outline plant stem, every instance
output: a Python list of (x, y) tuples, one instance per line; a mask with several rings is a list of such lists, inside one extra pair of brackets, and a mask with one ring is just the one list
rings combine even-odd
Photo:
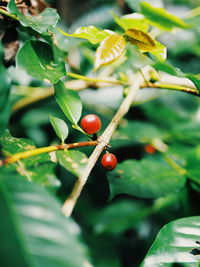
[(0, 8), (0, 14), (7, 16), (15, 20), (19, 20), (19, 18), (15, 15), (11, 14), (4, 10), (5, 9)]
[(87, 81), (97, 83), (108, 83), (120, 85), (128, 85), (128, 83), (123, 81), (117, 80), (109, 80), (89, 77), (73, 73), (69, 72), (67, 72), (67, 75), (73, 78), (74, 78)]
[(185, 175), (187, 173), (186, 169), (183, 168), (179, 165), (170, 157), (168, 156), (170, 155), (164, 155), (163, 158), (169, 166), (171, 166), (175, 171), (181, 175)]
[(200, 92), (196, 89), (191, 88), (183, 86), (181, 86), (173, 84), (167, 84), (161, 83), (155, 82), (157, 83), (147, 83), (142, 86), (142, 87), (146, 87), (162, 89), (172, 90), (181, 91), (191, 94), (198, 96), (200, 96)]
[(17, 162), (19, 160), (34, 156), (45, 153), (53, 152), (53, 151), (69, 149), (73, 148), (91, 146), (96, 146), (98, 142), (96, 141), (84, 141), (86, 142), (81, 142), (66, 144), (64, 144), (39, 148), (34, 149), (18, 153), (15, 154), (4, 159), (0, 165), (0, 166), (4, 164), (5, 165)]
[[(118, 110), (110, 123), (107, 127), (102, 135), (98, 140), (98, 144), (89, 158), (88, 161), (87, 165), (83, 173), (78, 177), (76, 182), (73, 188), (71, 193), (64, 203), (62, 209), (63, 212), (65, 216), (70, 216), (82, 191), (84, 186), (87, 181), (88, 177), (99, 157), (102, 152), (109, 143), (111, 137), (113, 133), (119, 124), (124, 115), (127, 113), (136, 97), (141, 85), (144, 84), (144, 80), (141, 74), (139, 72), (138, 74), (132, 76), (132, 85), (128, 94), (121, 104)], [(145, 76), (148, 81), (149, 73), (149, 67), (145, 67), (142, 72), (145, 73)]]

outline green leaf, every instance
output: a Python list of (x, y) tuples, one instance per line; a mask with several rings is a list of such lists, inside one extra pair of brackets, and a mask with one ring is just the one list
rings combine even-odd
[(122, 28), (125, 30), (126, 30), (130, 28), (134, 28), (138, 30), (140, 30), (146, 32), (148, 31), (149, 26), (146, 19), (145, 18), (142, 14), (137, 13), (134, 13), (130, 14), (119, 17), (117, 15), (113, 14), (115, 22)]
[(159, 28), (163, 30), (170, 31), (174, 29), (172, 28), (179, 28), (186, 29), (191, 27), (182, 20), (166, 11), (162, 8), (158, 8), (154, 7), (148, 3), (144, 2), (142, 2), (141, 4), (140, 2), (141, 12), (148, 20), (148, 22), (154, 26)]
[(60, 138), (62, 142), (64, 142), (68, 135), (68, 127), (66, 123), (61, 119), (56, 117), (50, 116), (50, 121), (55, 131), (57, 136), (59, 137), (57, 138)]
[(83, 172), (87, 164), (88, 159), (86, 155), (83, 153), (79, 151), (69, 150), (66, 151), (57, 151), (58, 162), (65, 168), (70, 172), (77, 176), (80, 176)]
[(60, 81), (54, 85), (55, 94), (56, 100), (63, 112), (70, 122), (76, 125), (79, 120), (81, 116), (82, 110), (82, 105), (81, 100), (77, 92), (75, 91), (70, 90), (66, 88), (64, 83), (61, 81)]
[(74, 33), (70, 34), (67, 33), (58, 28), (59, 32), (66, 36), (80, 38), (86, 39), (93, 44), (96, 44), (102, 41), (107, 37), (112, 34), (113, 34), (113, 32), (108, 30), (100, 30), (94, 26), (88, 26), (86, 27), (81, 27), (77, 29)]
[(194, 255), (195, 249), (199, 251), (199, 245), (195, 242), (200, 240), (200, 216), (193, 217), (183, 218), (171, 222), (163, 227), (158, 234), (152, 246), (148, 252), (144, 260), (141, 265), (141, 267), (148, 267), (173, 266), (178, 265), (188, 267), (199, 266), (200, 259), (199, 255)]
[(103, 40), (97, 50), (95, 56), (95, 64), (94, 69), (95, 71), (101, 67), (107, 65), (108, 65), (120, 58), (123, 54), (126, 46), (126, 41), (125, 43), (124, 37), (117, 34), (112, 34)]
[(47, 80), (52, 83), (56, 83), (62, 76), (66, 75), (65, 66), (63, 62), (61, 63), (55, 63), (54, 60), (53, 52), (52, 47), (48, 44), (44, 42), (39, 41), (35, 41), (31, 40), (33, 41), (27, 41), (18, 52), (17, 57), (17, 67), (21, 67), (27, 71), (27, 73), (37, 79), (43, 80)]
[(109, 180), (111, 197), (122, 193), (145, 198), (156, 198), (168, 195), (168, 194), (178, 192), (184, 185), (186, 180), (184, 176), (179, 175), (178, 173), (164, 163), (164, 162), (154, 159), (144, 159), (140, 161), (132, 160), (127, 160), (119, 164), (113, 172), (108, 174), (108, 178)]
[(86, 255), (86, 249), (80, 239), (78, 226), (70, 219), (63, 216), (60, 209), (61, 209), (60, 205), (55, 198), (52, 197), (48, 191), (44, 188), (32, 183), (27, 182), (20, 179), (7, 176), (5, 178), (0, 180), (0, 213), (3, 215), (0, 222), (1, 246), (1, 266), (7, 266), (34, 267), (39, 266), (64, 267), (68, 266), (73, 267), (78, 267), (83, 266), (88, 261)]
[(26, 16), (21, 13), (18, 9), (16, 5), (14, 0), (10, 0), (8, 4), (8, 9), (11, 14), (16, 14), (19, 19), (20, 23), (25, 27), (30, 27), (34, 30), (41, 34), (46, 35), (50, 35), (49, 31), (51, 28), (52, 26), (53, 28), (56, 26), (59, 19), (59, 16), (56, 10), (51, 8), (46, 8), (43, 12), (38, 15), (34, 16)]
[(156, 45), (156, 41), (147, 33), (146, 33), (143, 31), (132, 28), (131, 29), (127, 29), (124, 35), (125, 39), (129, 42), (134, 45), (137, 45), (141, 52), (148, 52), (155, 51), (157, 47)]
[[(27, 180), (32, 181), (39, 184), (50, 186), (59, 185), (59, 183), (54, 174), (55, 168), (55, 164), (50, 160), (50, 156), (46, 153), (44, 154), (36, 155), (32, 157), (26, 159), (20, 160), (15, 163), (11, 164), (7, 166), (1, 167), (1, 171), (0, 173), (2, 177), (5, 173), (6, 174), (12, 175), (16, 173), (20, 175)], [(33, 142), (30, 140), (22, 138), (18, 138), (12, 137), (8, 131), (5, 131), (0, 140), (1, 150), (4, 156), (10, 156), (17, 153), (25, 151), (34, 149), (36, 148)]]
[(1, 136), (5, 129), (7, 125), (10, 113), (9, 96), (10, 92), (11, 82), (9, 78), (5, 68), (3, 64), (3, 48), (1, 44), (0, 42), (0, 44), (0, 85), (0, 136)]
[(157, 127), (154, 124), (140, 121), (129, 121), (128, 124), (125, 125), (118, 128), (116, 132), (114, 134), (113, 139), (124, 140), (132, 140), (132, 142), (151, 143), (153, 139), (160, 138), (164, 137), (163, 136), (163, 134), (161, 130)]

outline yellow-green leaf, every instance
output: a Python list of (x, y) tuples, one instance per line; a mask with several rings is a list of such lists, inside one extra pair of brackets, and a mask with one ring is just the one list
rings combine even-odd
[(127, 29), (124, 35), (125, 39), (131, 43), (131, 44), (136, 45), (137, 45), (141, 52), (147, 52), (154, 51), (156, 48), (156, 42), (149, 34), (137, 29), (131, 28), (132, 29)]
[(156, 57), (157, 60), (161, 61), (165, 61), (167, 57), (167, 50), (166, 46), (157, 41), (156, 42), (156, 46), (155, 50), (150, 52), (152, 54)]
[(59, 32), (66, 36), (81, 38), (86, 39), (93, 44), (94, 44), (98, 43), (102, 41), (107, 37), (112, 34), (113, 34), (113, 32), (108, 30), (100, 30), (94, 26), (88, 26), (86, 27), (81, 27), (77, 29), (74, 33), (70, 34), (63, 31), (59, 28), (58, 27)]
[(95, 65), (94, 70), (96, 70), (102, 66), (108, 65), (109, 64), (115, 61), (121, 57), (122, 56), (126, 46), (126, 43), (124, 37), (117, 34), (113, 34), (104, 39), (98, 48), (96, 52), (95, 59)]
[(140, 5), (141, 9), (141, 13), (147, 18), (149, 23), (156, 27), (161, 28), (159, 29), (170, 31), (174, 29), (172, 28), (181, 28), (186, 29), (190, 27), (189, 25), (179, 18), (171, 14), (164, 9), (162, 8), (157, 8), (153, 6), (148, 3), (144, 2), (143, 1)]
[(115, 22), (122, 28), (125, 30), (130, 29), (128, 28), (133, 28), (147, 32), (149, 27), (147, 20), (142, 14), (137, 13), (134, 13), (130, 14), (119, 17), (117, 15), (113, 14)]

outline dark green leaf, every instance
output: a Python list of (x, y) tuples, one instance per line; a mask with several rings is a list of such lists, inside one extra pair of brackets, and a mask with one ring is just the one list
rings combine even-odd
[(158, 8), (154, 7), (148, 3), (144, 2), (143, 2), (140, 4), (141, 8), (141, 12), (148, 20), (152, 25), (157, 27), (163, 30), (171, 31), (174, 28), (181, 28), (186, 29), (190, 27), (188, 24), (187, 24), (182, 20), (166, 11), (162, 8)]
[(113, 137), (114, 139), (127, 140), (132, 140), (132, 142), (139, 142), (146, 143), (150, 143), (154, 140), (152, 139), (162, 138), (163, 134), (161, 130), (153, 124), (145, 122), (139, 121), (129, 121), (128, 124), (125, 125), (120, 127), (115, 133)]
[(73, 267), (78, 267), (83, 266), (87, 260), (85, 247), (81, 242), (79, 236), (79, 229), (75, 223), (70, 219), (65, 218), (60, 211), (60, 205), (44, 188), (37, 185), (29, 183), (18, 178), (6, 176), (5, 179), (0, 179), (0, 212), (3, 216), (0, 222), (1, 246), (1, 266), (11, 266), (34, 267), (39, 266), (64, 267), (68, 266)]
[(27, 41), (22, 47), (19, 51), (17, 55), (17, 66), (21, 67), (27, 71), (27, 73), (37, 79), (43, 80), (47, 80), (52, 83), (54, 83), (58, 82), (59, 78), (66, 75), (65, 67), (64, 63), (55, 63), (54, 60), (53, 51), (50, 45), (44, 42), (39, 41), (35, 41), (31, 40), (33, 41)]
[(195, 248), (198, 252), (199, 246), (196, 242), (200, 240), (200, 217), (196, 217), (192, 217), (184, 218), (171, 222), (163, 227), (158, 234), (152, 246), (148, 252), (141, 266), (142, 267), (149, 267), (172, 266), (183, 266), (188, 267), (199, 266), (200, 259), (199, 254), (195, 254)]
[(140, 161), (132, 160), (127, 160), (119, 164), (116, 169), (108, 174), (108, 178), (109, 180), (111, 197), (123, 193), (139, 197), (150, 198), (156, 198), (164, 196), (174, 192), (178, 192), (184, 185), (186, 180), (185, 177), (180, 175), (170, 167), (165, 164), (161, 161), (154, 159), (144, 159)]
[(50, 116), (50, 121), (58, 137), (60, 138), (62, 142), (64, 142), (68, 135), (68, 127), (67, 125), (63, 120), (56, 117)]
[(70, 90), (66, 88), (64, 83), (61, 81), (60, 81), (54, 85), (56, 100), (58, 104), (62, 110), (65, 115), (71, 123), (76, 124), (79, 120), (81, 116), (82, 110), (82, 105), (81, 100), (77, 92), (75, 91)]
[(77, 176), (80, 176), (83, 172), (87, 164), (88, 159), (86, 155), (83, 153), (79, 151), (69, 150), (65, 151), (59, 151), (56, 153), (58, 158), (59, 163), (70, 172)]
[(50, 27), (55, 27), (59, 19), (59, 16), (55, 9), (50, 8), (46, 8), (43, 12), (38, 15), (34, 16), (26, 16), (21, 13), (18, 9), (16, 5), (14, 0), (10, 0), (8, 6), (9, 12), (12, 14), (16, 14), (19, 19), (20, 23), (25, 27), (30, 27), (34, 30), (41, 34), (46, 35), (50, 35), (49, 30), (52, 28)]

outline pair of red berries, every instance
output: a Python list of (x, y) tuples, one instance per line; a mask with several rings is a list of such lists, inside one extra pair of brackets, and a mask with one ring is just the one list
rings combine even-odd
[[(93, 114), (89, 114), (82, 118), (81, 123), (81, 127), (84, 131), (85, 133), (90, 134), (95, 134), (100, 130), (101, 126), (101, 121), (99, 117)], [(101, 164), (105, 169), (110, 171), (114, 169), (116, 169), (115, 168), (117, 164), (117, 160), (114, 154), (110, 153), (105, 153), (107, 154), (104, 154), (101, 160)]]

